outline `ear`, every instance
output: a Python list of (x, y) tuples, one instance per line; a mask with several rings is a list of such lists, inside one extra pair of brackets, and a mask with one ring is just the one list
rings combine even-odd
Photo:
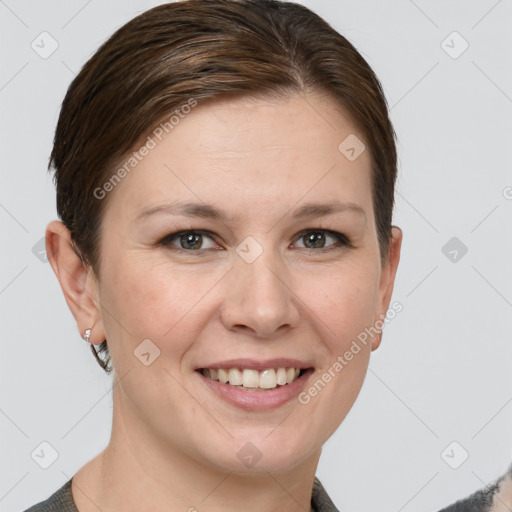
[(100, 317), (101, 311), (99, 300), (99, 289), (98, 282), (92, 269), (83, 264), (73, 248), (71, 238), (71, 233), (61, 221), (55, 220), (48, 224), (45, 235), (46, 241), (46, 251), (48, 259), (59, 282), (69, 308), (75, 318), (80, 335), (83, 339), (86, 329), (91, 328), (89, 343), (98, 344), (105, 340), (104, 326)]
[[(374, 325), (382, 323), (387, 313), (390, 303), (394, 286), (396, 273), (399, 263), (402, 239), (402, 230), (396, 226), (392, 226), (392, 230), (388, 257), (382, 268), (379, 289), (379, 302), (377, 316), (374, 320)], [(382, 335), (382, 331), (378, 335), (373, 338), (372, 345), (372, 351), (377, 349), (381, 343)]]

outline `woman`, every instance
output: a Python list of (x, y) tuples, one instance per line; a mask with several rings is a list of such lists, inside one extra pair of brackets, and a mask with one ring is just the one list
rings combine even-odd
[(114, 511), (127, 510), (337, 511), (315, 474), (323, 445), (345, 418), (363, 385), (371, 351), (379, 346), (399, 261), (402, 231), (391, 225), (396, 173), (396, 151), (393, 131), (380, 83), (364, 59), (346, 39), (304, 6), (272, 0), (186, 0), (152, 8), (120, 28), (86, 64), (69, 88), (60, 114), (49, 166), (55, 170), (59, 221), (51, 221), (46, 230), (47, 255), (79, 328), (101, 366), (113, 375), (113, 425), (109, 445), (45, 502), (28, 510)]

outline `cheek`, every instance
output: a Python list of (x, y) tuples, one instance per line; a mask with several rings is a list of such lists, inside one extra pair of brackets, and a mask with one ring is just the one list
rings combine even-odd
[[(325, 356), (315, 378), (310, 383), (301, 399), (310, 404), (313, 417), (318, 418), (316, 427), (328, 439), (348, 414), (361, 390), (367, 372), (371, 351), (371, 339), (365, 333), (373, 323), (376, 300), (375, 281), (368, 277), (369, 271), (365, 279), (355, 272), (350, 275), (339, 273), (337, 278), (324, 281), (317, 281), (310, 296), (312, 307), (309, 316), (316, 327), (314, 332), (320, 339)], [(328, 292), (321, 288), (328, 285)]]
[[(168, 260), (162, 261), (151, 259), (147, 253), (135, 253), (118, 260), (105, 271), (101, 300), (105, 310), (105, 326), (110, 346), (122, 342), (123, 352), (131, 346), (130, 354), (142, 340), (149, 338), (162, 351), (177, 356), (188, 348), (210, 321), (215, 309), (221, 307), (225, 290), (222, 279), (229, 269), (225, 266), (176, 265)], [(360, 255), (347, 259), (335, 267), (326, 265), (290, 271), (286, 280), (290, 289), (288, 300), (295, 301), (308, 331), (312, 329), (332, 357), (344, 352), (354, 339), (374, 321), (378, 286), (377, 282), (378, 276), (370, 262)]]
[(340, 268), (339, 272), (332, 273), (328, 276), (317, 276), (304, 284), (301, 295), (324, 327), (325, 331), (331, 335), (326, 338), (332, 340), (331, 345), (341, 349), (361, 332), (373, 324), (378, 301), (378, 276), (369, 265), (364, 268), (358, 265), (351, 268)]
[[(112, 337), (116, 339), (129, 338), (133, 348), (144, 339), (149, 338), (162, 350), (179, 349), (179, 340), (183, 340), (183, 344), (200, 328), (201, 310), (210, 289), (221, 276), (217, 271), (206, 274), (195, 269), (177, 269), (168, 263), (147, 263), (148, 258), (141, 257), (129, 258), (112, 268), (106, 281), (102, 295), (102, 304), (108, 312), (107, 316), (112, 317), (108, 322)], [(124, 348), (127, 341), (123, 341)]]

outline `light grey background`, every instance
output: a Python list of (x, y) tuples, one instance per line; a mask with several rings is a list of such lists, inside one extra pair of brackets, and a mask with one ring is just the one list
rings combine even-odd
[[(512, 187), (511, 137), (512, 133), (512, 0), (450, 1), (311, 0), (302, 2), (319, 13), (354, 44), (372, 66), (384, 86), (398, 138), (400, 166), (394, 222), (404, 230), (404, 242), (393, 300), (401, 302), (404, 310), (385, 328), (382, 346), (373, 355), (364, 388), (349, 416), (324, 447), (317, 474), (339, 509), (354, 512), (435, 511), (497, 478), (512, 461), (512, 333)], [(73, 76), (112, 32), (137, 14), (162, 1), (50, 0), (46, 1), (0, 0), (1, 67), (0, 72), (1, 165), (0, 216), (1, 230), (0, 301), (1, 312), (0, 409), (0, 511), (21, 510), (49, 496), (108, 443), (112, 410), (110, 377), (106, 377), (81, 339), (52, 269), (31, 251), (44, 235), (46, 224), (56, 217), (54, 188), (46, 168), (61, 101)], [(45, 471), (30, 456), (43, 440), (57, 449), (58, 459)], [(58, 50), (43, 60), (30, 45), (45, 30), (58, 42)], [(469, 248), (466, 254), (453, 263), (441, 249), (454, 236)], [(453, 440), (460, 444), (444, 453), (447, 460), (455, 466), (466, 449), (470, 457), (457, 469), (452, 469), (440, 455)], [(457, 31), (470, 47), (455, 59), (465, 43), (452, 32)]]

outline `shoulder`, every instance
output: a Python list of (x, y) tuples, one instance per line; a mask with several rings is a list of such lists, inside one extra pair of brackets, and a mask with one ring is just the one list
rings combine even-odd
[(69, 479), (66, 483), (47, 499), (32, 506), (24, 512), (78, 512), (78, 511), (72, 497), (71, 488), (72, 479)]
[(497, 512), (503, 509), (500, 506), (505, 505), (504, 510), (510, 510), (506, 505), (511, 503), (510, 491), (512, 483), (512, 465), (508, 472), (494, 482), (476, 492), (464, 499), (462, 499), (438, 512)]
[(314, 512), (339, 512), (324, 488), (319, 479), (315, 475), (313, 486), (313, 490), (311, 504), (312, 508)]

